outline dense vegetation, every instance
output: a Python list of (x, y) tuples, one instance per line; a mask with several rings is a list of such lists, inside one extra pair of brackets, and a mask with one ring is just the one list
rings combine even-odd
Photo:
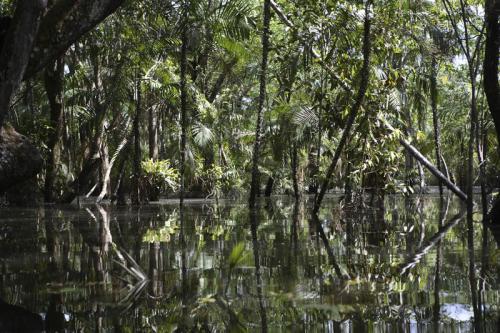
[[(10, 316), (16, 313), (31, 316), (39, 330), (58, 314), (61, 323), (70, 322), (74, 330), (95, 326), (95, 330), (163, 331), (246, 331), (318, 327), (339, 331), (344, 323), (357, 332), (381, 322), (380, 329), (432, 322), (434, 331), (472, 324), (478, 333), (498, 328), (498, 248), (500, 241), (500, 201), (493, 198), (500, 184), (500, 85), (499, 80), (500, 0), (0, 0), (0, 207), (0, 227), (0, 330), (28, 323)], [(467, 318), (448, 323), (446, 309), (461, 309)], [(214, 201), (198, 200), (186, 208), (185, 198), (210, 198)], [(13, 205), (62, 204), (23, 209)], [(285, 194), (262, 204), (258, 197)], [(435, 190), (440, 197), (413, 195)], [(326, 204), (326, 193), (341, 194)], [(173, 197), (159, 206), (145, 204)], [(45, 318), (26, 310), (46, 311)], [(241, 198), (245, 201), (218, 201), (222, 198)]]
[[(413, 193), (433, 184), (450, 188), (472, 207), (473, 186), (480, 186), (485, 210), (488, 194), (498, 185), (499, 161), (496, 129), (499, 125), (498, 40), (499, 1), (453, 0), (429, 1), (266, 1), (245, 0), (135, 1), (6, 1), (1, 2), (2, 41), (0, 91), (2, 135), (0, 185), (9, 202), (25, 202), (35, 187), (47, 202), (69, 202), (81, 194), (124, 203), (129, 195), (135, 205), (167, 195), (186, 197), (232, 197), (250, 194), (251, 204), (259, 194), (287, 193), (299, 198), (303, 193), (316, 194), (316, 212), (326, 191), (337, 188), (345, 192), (345, 200), (355, 201), (368, 192), (377, 200), (387, 193)], [(15, 156), (16, 140), (22, 140), (25, 151)], [(17, 136), (16, 131), (28, 137), (34, 145)], [(27, 179), (36, 174), (35, 181)]]

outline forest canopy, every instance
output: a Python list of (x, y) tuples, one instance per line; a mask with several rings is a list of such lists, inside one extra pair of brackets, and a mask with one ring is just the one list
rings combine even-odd
[(498, 141), (500, 134), (500, 90), (498, 79), (499, 21), (500, 1), (452, 0), (317, 1), (239, 0), (130, 1), (0, 0), (1, 67), (0, 84), (0, 191), (10, 203), (25, 203), (41, 195), (46, 202), (69, 202), (82, 194), (96, 199), (138, 204), (164, 197), (245, 197), (249, 193), (251, 206), (257, 196), (274, 194), (315, 195), (316, 212), (325, 193), (338, 189), (350, 202), (366, 192), (382, 199), (385, 193), (411, 193), (424, 190), (430, 185), (451, 190), (471, 206), (474, 185), (481, 188), (483, 202), (498, 185), (499, 166)]

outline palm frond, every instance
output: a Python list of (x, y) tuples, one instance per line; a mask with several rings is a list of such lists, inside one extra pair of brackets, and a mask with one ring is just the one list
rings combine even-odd
[(213, 141), (213, 133), (210, 128), (199, 122), (196, 122), (192, 127), (193, 140), (198, 146), (203, 147)]
[(318, 126), (319, 120), (319, 119), (315, 112), (311, 108), (307, 107), (300, 107), (302, 108), (297, 108), (293, 115), (292, 119), (293, 123), (299, 126), (308, 127), (314, 127)]

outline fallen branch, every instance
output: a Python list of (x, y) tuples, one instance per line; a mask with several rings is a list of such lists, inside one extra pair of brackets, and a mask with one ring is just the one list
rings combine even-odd
[(408, 152), (412, 155), (423, 165), (435, 176), (444, 183), (444, 185), (454, 193), (461, 199), (464, 201), (467, 201), (467, 195), (457, 186), (452, 182), (441, 172), (423, 155), (413, 146), (407, 141), (403, 139), (400, 139), (400, 142)]
[[(422, 154), (409, 142), (401, 137), (399, 140), (402, 146), (423, 165), (436, 177), (443, 182), (446, 187), (455, 194), (462, 200), (466, 202), (467, 200), (467, 195), (456, 185), (437, 168)], [(395, 131), (394, 127), (390, 124), (383, 118), (379, 118), (385, 125), (390, 131)]]

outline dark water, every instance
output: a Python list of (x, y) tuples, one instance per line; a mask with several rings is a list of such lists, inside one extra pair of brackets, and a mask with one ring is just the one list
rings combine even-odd
[[(56, 330), (96, 332), (244, 331), (299, 332), (497, 332), (500, 309), (500, 253), (491, 232), (480, 224), (480, 217), (471, 225), (467, 223), (458, 203), (441, 201), (436, 197), (388, 197), (384, 209), (341, 209), (335, 198), (329, 200), (318, 221), (310, 218), (306, 204), (296, 205), (288, 199), (277, 199), (263, 204), (256, 216), (250, 215), (245, 204), (226, 202), (217, 207), (211, 204), (188, 204), (182, 224), (176, 205), (152, 205), (137, 209), (95, 206), (80, 210), (47, 208), (31, 209), (0, 208), (0, 296), (5, 302), (42, 315), (46, 326)], [(0, 331), (14, 328), (22, 322), (26, 333), (33, 318), (20, 309), (0, 302)]]

